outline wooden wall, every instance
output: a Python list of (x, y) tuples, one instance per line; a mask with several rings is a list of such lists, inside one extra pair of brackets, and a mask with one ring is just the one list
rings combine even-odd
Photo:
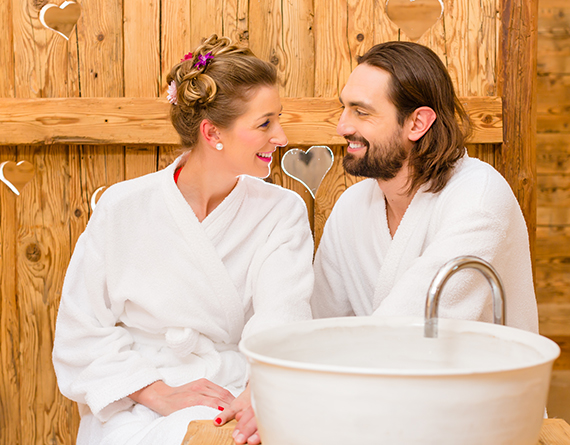
[(536, 289), (539, 306), (541, 332), (557, 341), (563, 348), (563, 356), (555, 363), (555, 369), (570, 369), (570, 3), (566, 0), (539, 0), (538, 67), (537, 169), (538, 177), (537, 231), (535, 256), (536, 262)]
[[(336, 97), (355, 64), (355, 57), (377, 42), (407, 38), (384, 14), (384, 1), (374, 0), (105, 0), (81, 0), (82, 15), (69, 41), (41, 27), (38, 18), (39, 10), (48, 0), (1, 0), (0, 5), (0, 99), (160, 97), (165, 97), (165, 77), (171, 66), (213, 31), (249, 45), (257, 55), (276, 64), (280, 75), (280, 91), (284, 97)], [(64, 273), (74, 246), (89, 217), (91, 196), (97, 188), (160, 169), (173, 160), (174, 147), (149, 143), (136, 145), (38, 144), (0, 147), (0, 162), (27, 160), (33, 164), (37, 174), (18, 197), (0, 183), (0, 331), (2, 348), (0, 354), (0, 444), (73, 444), (78, 422), (76, 407), (58, 392), (51, 362), (53, 334)], [(500, 65), (499, 34), (523, 28), (517, 20), (532, 10), (516, 11), (510, 0), (445, 0), (446, 9), (442, 19), (419, 40), (436, 51), (449, 69), (460, 96), (497, 96), (513, 84), (501, 77), (508, 68)], [(307, 204), (318, 240), (325, 220), (337, 197), (355, 180), (344, 173), (340, 162), (345, 148), (332, 145), (336, 161), (313, 200), (300, 184), (282, 174), (276, 159), (270, 180), (300, 192)], [(504, 144), (470, 145), (469, 152), (499, 167), (505, 151), (518, 141), (507, 140)], [(525, 188), (513, 187), (525, 210), (533, 234), (532, 200), (533, 178), (526, 179), (526, 172), (513, 172), (525, 178)], [(44, 126), (65, 125), (66, 120), (42, 117)], [(548, 301), (560, 303), (562, 296), (553, 294)], [(510, 12), (501, 25), (500, 9)], [(518, 100), (514, 94), (505, 107)], [(561, 269), (565, 261), (553, 260)], [(525, 5), (533, 5), (534, 0), (525, 0)]]

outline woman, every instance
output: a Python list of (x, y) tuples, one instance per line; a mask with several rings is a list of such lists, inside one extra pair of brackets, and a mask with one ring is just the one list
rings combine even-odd
[[(187, 151), (165, 170), (111, 186), (100, 199), (86, 229), (78, 241), (65, 280), (57, 322), (53, 359), (61, 393), (78, 403), (82, 415), (77, 444), (180, 444), (192, 419), (213, 419), (219, 425), (237, 415), (251, 420), (245, 360), (236, 346), (243, 336), (272, 325), (310, 318), (309, 298), (313, 289), (312, 260), (313, 245), (305, 205), (296, 194), (258, 179), (269, 175), (273, 151), (288, 142), (278, 120), (281, 110), (274, 66), (256, 58), (249, 49), (233, 46), (229, 40), (213, 35), (172, 69), (168, 77), (172, 121)], [(250, 423), (235, 434), (237, 443), (260, 443)]]

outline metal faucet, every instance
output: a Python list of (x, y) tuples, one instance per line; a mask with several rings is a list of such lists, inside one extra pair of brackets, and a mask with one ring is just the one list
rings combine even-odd
[(472, 268), (477, 270), (483, 274), (491, 286), (493, 297), (493, 307), (494, 323), (504, 325), (505, 321), (505, 305), (504, 288), (501, 280), (497, 272), (489, 263), (482, 259), (474, 256), (461, 256), (449, 261), (440, 268), (430, 285), (427, 296), (425, 310), (425, 314), (424, 337), (435, 338), (438, 336), (438, 308), (440, 295), (443, 287), (452, 275), (461, 270), (467, 268)]

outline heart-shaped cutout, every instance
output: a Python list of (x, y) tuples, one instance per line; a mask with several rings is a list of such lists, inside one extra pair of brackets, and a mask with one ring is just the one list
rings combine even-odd
[(430, 28), (439, 20), (443, 13), (444, 7), (442, 0), (388, 0), (386, 4), (386, 13), (391, 20), (412, 40), (416, 41)]
[(66, 1), (60, 6), (52, 4), (47, 4), (41, 9), (39, 19), (43, 26), (59, 34), (68, 40), (81, 14), (81, 9), (80, 5), (72, 1)]
[(16, 195), (20, 196), (20, 191), (26, 184), (32, 180), (35, 174), (34, 166), (29, 162), (24, 160), (17, 163), (12, 161), (6, 161), (0, 164), (0, 181), (4, 182)]
[(324, 177), (333, 164), (334, 157), (332, 152), (328, 146), (314, 146), (309, 148), (306, 152), (300, 149), (290, 149), (283, 155), (281, 165), (285, 174), (301, 182), (309, 191), (314, 198), (317, 190)]

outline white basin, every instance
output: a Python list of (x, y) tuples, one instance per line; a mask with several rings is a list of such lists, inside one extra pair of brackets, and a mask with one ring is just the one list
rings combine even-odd
[(558, 345), (545, 337), (517, 329), (488, 323), (439, 319), (439, 338), (424, 338), (424, 320), (413, 318), (346, 317), (306, 321), (270, 329), (244, 339), (239, 346), (251, 365), (250, 384), (259, 430), (264, 445), (341, 445), (389, 444), (454, 445), (537, 444), (546, 404), (552, 364), (561, 352)]

